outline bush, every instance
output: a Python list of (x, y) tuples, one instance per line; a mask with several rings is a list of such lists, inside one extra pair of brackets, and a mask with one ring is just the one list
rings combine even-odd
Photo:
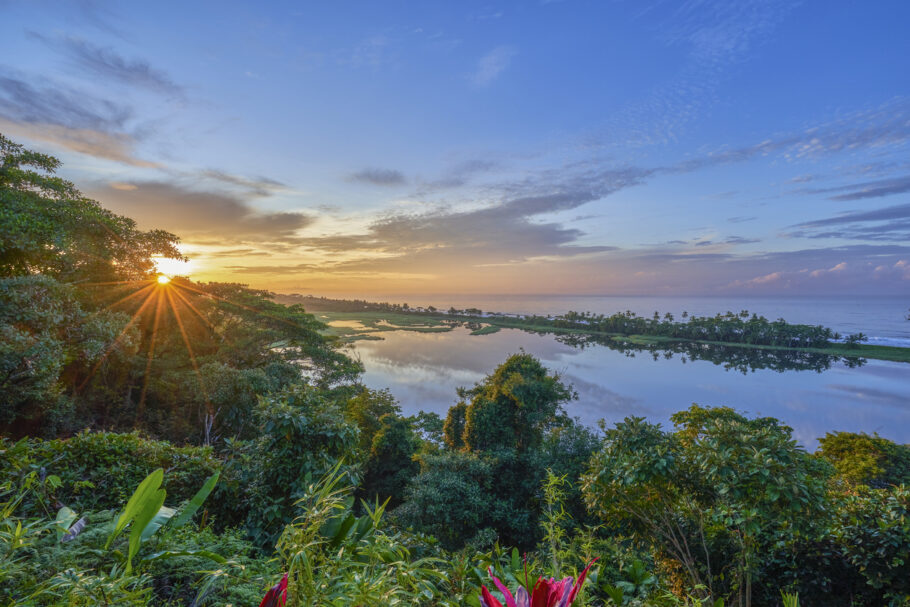
[[(190, 498), (221, 465), (208, 447), (176, 447), (167, 442), (145, 439), (137, 433), (124, 434), (83, 432), (71, 438), (50, 440), (24, 439), (14, 443), (0, 438), (0, 477), (12, 479), (24, 476), (37, 469), (42, 476), (57, 476), (60, 482), (49, 497), (78, 511), (118, 508), (132, 493), (140, 482), (155, 469), (162, 468), (166, 471), (164, 488), (174, 503)], [(37, 511), (38, 505), (34, 502), (24, 504), (24, 514), (28, 516), (47, 513)]]
[(215, 500), (224, 506), (218, 511), (223, 523), (230, 524), (245, 524), (250, 535), (259, 547), (270, 548), (287, 522), (294, 517), (294, 502), (301, 497), (309, 484), (332, 470), (339, 460), (346, 459), (345, 473), (355, 480), (359, 472), (355, 458), (358, 451), (358, 428), (345, 420), (342, 409), (317, 390), (308, 385), (295, 385), (277, 395), (261, 399), (256, 415), (259, 436), (256, 440), (244, 442), (229, 442), (225, 465), (227, 478), (216, 491)]

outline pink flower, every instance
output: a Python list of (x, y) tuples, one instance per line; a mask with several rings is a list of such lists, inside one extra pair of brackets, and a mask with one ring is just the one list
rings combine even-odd
[[(506, 601), (506, 607), (569, 607), (575, 599), (584, 582), (589, 569), (598, 559), (594, 558), (585, 568), (574, 583), (571, 576), (558, 581), (553, 578), (539, 578), (530, 596), (524, 587), (519, 587), (514, 596), (502, 582), (494, 576), (491, 567), (489, 572), (492, 579), (497, 588), (503, 595)], [(482, 586), (480, 599), (482, 607), (504, 607), (490, 592), (486, 586)]]
[(286, 605), (287, 597), (288, 574), (285, 574), (280, 582), (278, 583), (269, 590), (264, 597), (259, 607), (282, 607)]

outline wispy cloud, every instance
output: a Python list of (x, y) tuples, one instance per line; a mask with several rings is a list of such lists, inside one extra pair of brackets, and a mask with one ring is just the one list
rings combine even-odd
[(870, 211), (864, 211), (848, 213), (828, 218), (801, 223), (794, 226), (801, 228), (815, 228), (834, 225), (840, 225), (860, 222), (881, 221), (900, 219), (910, 219), (910, 203), (882, 208)]
[(132, 116), (132, 109), (125, 105), (105, 99), (100, 99), (86, 93), (43, 78), (26, 79), (24, 75), (0, 68), (0, 115), (12, 121), (28, 123), (53, 124), (75, 129), (86, 129), (108, 132), (122, 130), (126, 122)]
[(796, 230), (787, 235), (795, 237), (805, 237), (817, 239), (842, 239), (896, 242), (910, 242), (910, 204), (903, 204), (867, 211), (856, 211), (822, 219), (804, 222), (792, 227)]
[(502, 74), (510, 65), (513, 59), (517, 54), (517, 49), (511, 46), (504, 45), (495, 48), (483, 56), (479, 61), (475, 70), (471, 76), (471, 81), (478, 86), (485, 86), (490, 84)]
[(0, 116), (0, 131), (12, 137), (23, 138), (58, 146), (79, 153), (136, 167), (151, 168), (159, 167), (159, 164), (137, 158), (133, 150), (136, 142), (133, 137), (124, 133), (111, 133), (83, 128), (74, 128), (56, 124), (12, 122)]
[(903, 193), (910, 191), (910, 174), (899, 177), (858, 183), (833, 187), (810, 189), (804, 191), (808, 193), (815, 194), (825, 193), (846, 192), (829, 197), (835, 201), (849, 201), (883, 197)]
[(382, 186), (397, 186), (406, 184), (407, 180), (403, 173), (397, 170), (378, 168), (367, 168), (351, 174), (347, 177), (347, 181)]
[(225, 184), (236, 186), (246, 191), (251, 195), (262, 197), (267, 196), (280, 191), (288, 189), (286, 184), (270, 178), (261, 176), (252, 178), (228, 173), (214, 169), (208, 169), (200, 172), (200, 176)]
[(184, 88), (178, 85), (163, 71), (152, 67), (147, 61), (139, 59), (126, 59), (110, 47), (100, 47), (80, 38), (70, 37), (50, 38), (38, 33), (30, 32), (30, 37), (61, 53), (75, 66), (91, 75), (122, 84), (133, 86), (172, 96), (183, 96)]
[(136, 157), (134, 150), (138, 140), (127, 126), (134, 113), (130, 106), (107, 99), (102, 99), (52, 80), (26, 75), (0, 67), (0, 129), (10, 135), (43, 142), (87, 155), (139, 167), (155, 167), (159, 164)]

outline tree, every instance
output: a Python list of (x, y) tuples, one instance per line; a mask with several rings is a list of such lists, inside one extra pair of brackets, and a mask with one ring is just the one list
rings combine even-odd
[(867, 485), (874, 488), (883, 488), (894, 485), (910, 484), (910, 446), (897, 444), (875, 434), (871, 436), (864, 433), (835, 432), (827, 434), (819, 440), (819, 456), (832, 463), (838, 476), (851, 485)]
[(465, 412), (465, 424), (462, 438), (466, 448), (474, 452), (510, 449), (522, 452), (536, 449), (540, 446), (545, 432), (555, 426), (563, 403), (567, 402), (575, 396), (569, 387), (562, 383), (558, 374), (550, 375), (545, 367), (533, 356), (522, 353), (511, 356), (489, 376), (466, 394), (473, 397)]
[[(262, 398), (256, 413), (259, 426), (259, 438), (236, 446), (236, 450), (229, 452), (226, 467), (239, 486), (232, 488), (246, 497), (237, 509), (246, 513), (246, 528), (256, 543), (263, 547), (272, 546), (284, 525), (293, 518), (296, 500), (306, 493), (307, 487), (334, 469), (340, 460), (347, 459), (342, 469), (351, 485), (357, 485), (359, 461), (351, 461), (350, 455), (356, 452), (358, 429), (345, 420), (340, 409), (311, 386), (296, 385), (276, 395)], [(226, 483), (223, 489), (232, 489)]]
[(345, 416), (351, 422), (357, 425), (360, 431), (359, 443), (361, 453), (365, 456), (371, 452), (375, 435), (382, 429), (382, 420), (385, 415), (399, 416), (402, 411), (388, 389), (376, 390), (364, 388), (360, 393), (348, 400), (345, 409)]
[(740, 605), (751, 605), (754, 584), (761, 579), (759, 554), (773, 546), (784, 536), (793, 536), (825, 511), (827, 466), (808, 454), (792, 438), (792, 430), (772, 418), (747, 419), (728, 408), (704, 408), (693, 405), (690, 409), (672, 416), (677, 432), (667, 433), (640, 418), (629, 418), (606, 432), (602, 449), (594, 455), (584, 482), (584, 495), (591, 510), (607, 522), (629, 521), (641, 540), (672, 560), (687, 580), (689, 588), (703, 587), (708, 596), (719, 596), (726, 589), (737, 594)]
[[(531, 355), (522, 353), (511, 356), (492, 373), (471, 389), (459, 389), (460, 402), (449, 410), (444, 427), (445, 443), (449, 451), (439, 456), (425, 455), (420, 458), (421, 472), (408, 491), (408, 500), (400, 509), (407, 521), (422, 531), (435, 534), (450, 548), (494, 531), (503, 543), (528, 549), (535, 545), (540, 532), (537, 522), (540, 510), (539, 491), (548, 464), (560, 470), (572, 467), (572, 449), (585, 441), (583, 437), (565, 435), (563, 442), (557, 437), (544, 448), (549, 433), (570, 423), (560, 406), (575, 394)], [(454, 511), (442, 515), (447, 508)]]
[(417, 450), (416, 439), (409, 421), (391, 413), (386, 413), (379, 420), (379, 428), (373, 437), (371, 448), (365, 467), (364, 478), (361, 488), (361, 494), (371, 501), (378, 497), (380, 503), (389, 498), (389, 507), (395, 507), (402, 503), (407, 485), (419, 471), (419, 465), (413, 458)]
[(443, 428), (444, 441), (447, 448), (451, 450), (461, 450), (465, 445), (463, 437), (464, 433), (466, 416), (468, 405), (463, 401), (449, 408)]
[(84, 280), (103, 281), (146, 278), (153, 268), (152, 255), (183, 259), (176, 247), (177, 239), (174, 235), (160, 230), (146, 232), (138, 230), (134, 221), (104, 209), (95, 201), (84, 197), (73, 184), (53, 175), (61, 162), (53, 157), (28, 150), (0, 135), (0, 277), (41, 273), (66, 281)]

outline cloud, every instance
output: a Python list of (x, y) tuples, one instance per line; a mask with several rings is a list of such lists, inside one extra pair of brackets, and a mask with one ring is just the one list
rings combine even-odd
[(47, 46), (64, 54), (75, 65), (89, 74), (115, 82), (173, 96), (183, 96), (184, 88), (174, 83), (164, 72), (154, 68), (146, 61), (137, 59), (129, 60), (122, 57), (111, 48), (99, 47), (83, 39), (71, 37), (49, 38), (34, 32), (29, 32), (30, 37), (39, 40)]
[(10, 136), (38, 141), (61, 147), (78, 153), (139, 167), (156, 168), (158, 164), (135, 157), (132, 150), (136, 142), (132, 136), (122, 133), (110, 133), (82, 128), (73, 128), (55, 124), (33, 123), (15, 123), (0, 116), (0, 131)]
[(261, 176), (252, 178), (236, 175), (213, 169), (201, 171), (200, 176), (226, 184), (239, 187), (245, 189), (249, 194), (257, 196), (267, 196), (279, 191), (288, 189), (286, 184), (270, 178)]
[(857, 211), (817, 220), (806, 222), (792, 226), (798, 229), (786, 235), (794, 237), (851, 239), (860, 240), (905, 242), (910, 240), (910, 203), (866, 211)]
[(6, 71), (0, 71), (0, 115), (14, 122), (36, 124), (47, 124), (63, 126), (73, 129), (81, 129), (108, 132), (122, 130), (132, 113), (131, 109), (123, 105), (107, 100), (98, 99), (85, 93), (45, 79), (39, 79), (40, 84), (33, 84), (27, 81), (20, 75)]
[(436, 191), (461, 187), (468, 184), (473, 177), (502, 168), (501, 162), (483, 159), (473, 159), (460, 162), (452, 166), (436, 179), (420, 182), (420, 191), (414, 195), (419, 196)]
[(303, 247), (329, 255), (342, 255), (342, 259), (332, 265), (332, 272), (404, 272), (440, 276), (505, 266), (521, 265), (535, 259), (562, 259), (597, 254), (614, 250), (614, 246), (577, 244), (585, 232), (553, 222), (540, 222), (537, 216), (573, 209), (622, 189), (637, 185), (649, 173), (636, 169), (615, 169), (597, 171), (571, 177), (557, 183), (547, 183), (535, 180), (509, 185), (501, 202), (478, 209), (461, 211), (441, 210), (418, 214), (399, 214), (380, 219), (371, 224), (364, 233), (305, 238), (302, 242)]
[(881, 151), (888, 147), (903, 146), (910, 142), (910, 99), (898, 98), (871, 109), (854, 112), (835, 120), (792, 133), (778, 135), (752, 145), (714, 152), (667, 167), (667, 172), (685, 173), (720, 165), (742, 162), (755, 158), (776, 154), (790, 160), (817, 158), (844, 152), (873, 149)]
[(910, 174), (901, 177), (871, 181), (834, 187), (810, 189), (805, 191), (812, 194), (842, 192), (847, 192), (833, 196), (829, 199), (836, 201), (849, 201), (883, 197), (903, 193), (910, 192)]
[(794, 227), (803, 228), (816, 228), (826, 226), (848, 224), (862, 222), (910, 219), (910, 203), (907, 203), (873, 210), (848, 213), (829, 218), (811, 221), (798, 224)]
[(761, 241), (759, 239), (742, 237), (740, 236), (730, 236), (723, 242), (726, 244), (732, 244), (736, 245), (757, 243)]
[(718, 99), (718, 91), (728, 71), (746, 59), (755, 48), (770, 38), (774, 30), (800, 2), (789, 0), (698, 0), (681, 3), (672, 10), (662, 10), (663, 0), (640, 2), (639, 19), (646, 20), (648, 28), (654, 30), (655, 37), (677, 54), (682, 64), (676, 75), (665, 84), (655, 87), (615, 113), (598, 133), (588, 138), (590, 144), (611, 146), (618, 143), (624, 146), (645, 145), (673, 142)]
[(0, 130), (10, 135), (47, 143), (80, 153), (139, 167), (157, 167), (157, 164), (137, 158), (133, 151), (137, 141), (134, 136), (126, 132), (126, 124), (132, 115), (132, 109), (122, 104), (96, 98), (86, 93), (43, 78), (37, 78), (34, 83), (27, 80), (23, 75), (0, 68)]
[(393, 186), (404, 185), (407, 181), (406, 177), (399, 171), (391, 169), (371, 168), (367, 168), (352, 174), (348, 176), (347, 180), (351, 182), (356, 182), (382, 186)]
[(248, 205), (240, 198), (232, 194), (195, 190), (168, 182), (145, 181), (129, 183), (135, 189), (124, 189), (120, 183), (102, 185), (89, 193), (114, 211), (135, 219), (143, 229), (162, 228), (198, 243), (222, 244), (244, 242), (269, 243), (298, 242), (297, 231), (313, 223), (314, 218), (301, 212), (260, 212)]
[(509, 67), (513, 58), (517, 54), (517, 50), (513, 47), (504, 45), (495, 48), (482, 57), (478, 62), (476, 69), (472, 75), (471, 80), (475, 85), (482, 86), (486, 86), (492, 82), (504, 71)]

